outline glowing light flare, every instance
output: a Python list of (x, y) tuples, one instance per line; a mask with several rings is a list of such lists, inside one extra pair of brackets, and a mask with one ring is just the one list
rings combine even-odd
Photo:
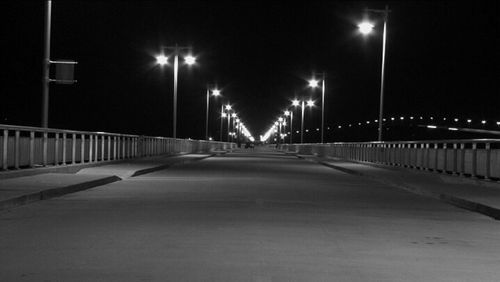
[(366, 21), (359, 24), (358, 25), (358, 29), (363, 35), (367, 35), (371, 33), (373, 31), (374, 25), (371, 23)]
[(214, 90), (212, 90), (212, 95), (215, 96), (219, 96), (220, 94), (220, 90), (216, 89)]
[(165, 65), (168, 64), (168, 57), (164, 55), (158, 55), (157, 57), (156, 55), (156, 60), (157, 64), (161, 65)]
[(300, 101), (295, 99), (295, 100), (292, 101), (292, 106), (296, 106), (295, 107), (300, 105)]
[(191, 55), (188, 55), (184, 57), (184, 60), (187, 65), (192, 65), (196, 63), (196, 59), (195, 57)]
[(312, 107), (314, 106), (314, 101), (312, 100), (308, 100), (307, 102), (307, 106)]
[(308, 81), (309, 83), (309, 87), (315, 88), (319, 86), (319, 81), (315, 79), (312, 79)]

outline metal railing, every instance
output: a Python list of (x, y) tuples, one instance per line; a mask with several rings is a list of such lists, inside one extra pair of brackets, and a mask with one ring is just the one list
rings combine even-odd
[(1, 170), (28, 168), (42, 166), (92, 163), (128, 159), (141, 157), (180, 153), (205, 153), (217, 150), (226, 150), (236, 147), (233, 143), (200, 140), (180, 139), (99, 132), (92, 132), (19, 126), (0, 124), (0, 166)]
[(377, 163), (445, 173), (489, 179), (493, 178), (500, 179), (500, 139), (474, 139), (470, 140), (447, 140), (425, 141), (381, 142), (337, 143), (315, 144), (284, 144), (280, 146), (282, 150), (305, 154), (337, 158), (355, 161)]

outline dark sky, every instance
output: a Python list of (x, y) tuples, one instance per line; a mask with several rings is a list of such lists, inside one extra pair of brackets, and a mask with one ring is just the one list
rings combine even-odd
[[(74, 85), (51, 85), (49, 127), (83, 130), (171, 136), (172, 110), (173, 69), (155, 67), (155, 56), (164, 45), (192, 46), (194, 53), (198, 55), (198, 65), (190, 68), (184, 66), (179, 69), (178, 136), (200, 139), (204, 137), (206, 84), (218, 84), (223, 90), (224, 99), (230, 101), (255, 136), (263, 133), (295, 96), (320, 98), (320, 92), (308, 90), (306, 80), (314, 72), (327, 72), (326, 126), (378, 118), (382, 32), (380, 21), (374, 35), (365, 38), (356, 33), (356, 24), (363, 16), (364, 8), (383, 9), (387, 3), (392, 11), (389, 16), (386, 72), (386, 115), (428, 115), (496, 119), (500, 118), (499, 110), (499, 5), (497, 1), (391, 1), (387, 2), (317, 1), (53, 1), (52, 42), (51, 59), (73, 59), (79, 62), (75, 73), (78, 83)], [(20, 125), (39, 126), (41, 111), (41, 69), (43, 38), (43, 1), (11, 1), (1, 3), (2, 70), (0, 118), (2, 123)], [(219, 123), (216, 116), (221, 99), (211, 101), (211, 136), (218, 136)], [(309, 126), (319, 126), (320, 110), (310, 112)]]

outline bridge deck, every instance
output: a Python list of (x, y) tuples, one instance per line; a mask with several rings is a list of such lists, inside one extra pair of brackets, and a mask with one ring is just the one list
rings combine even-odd
[(170, 167), (84, 191), (0, 212), (0, 281), (7, 281), (224, 281), (496, 281), (500, 275), (499, 263), (500, 251), (500, 227), (496, 221), (483, 215), (458, 208), (434, 199), (413, 194), (386, 184), (277, 152), (244, 150)]

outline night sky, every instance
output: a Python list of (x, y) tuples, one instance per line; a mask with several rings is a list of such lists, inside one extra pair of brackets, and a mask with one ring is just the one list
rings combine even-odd
[[(498, 56), (500, 31), (499, 1), (392, 1), (386, 2), (318, 1), (53, 1), (52, 38), (51, 59), (73, 59), (79, 62), (75, 71), (76, 85), (51, 85), (49, 127), (80, 130), (168, 136), (172, 135), (173, 68), (155, 66), (155, 57), (161, 50), (161, 46), (191, 46), (198, 62), (194, 67), (179, 67), (178, 137), (204, 138), (206, 97), (206, 84), (217, 84), (225, 97), (211, 100), (210, 135), (218, 137), (220, 101), (230, 102), (255, 136), (264, 133), (293, 97), (313, 97), (319, 106), (320, 91), (307, 88), (307, 79), (315, 72), (326, 72), (326, 126), (378, 119), (382, 35), (381, 22), (376, 25), (376, 34), (366, 37), (358, 34), (356, 24), (364, 17), (364, 8), (383, 9), (386, 3), (392, 11), (389, 16), (387, 46), (385, 115), (429, 115), (465, 118), (500, 120), (498, 108), (500, 104)], [(3, 124), (39, 126), (41, 121), (41, 81), (43, 42), (44, 1), (10, 1), (1, 3), (2, 71), (0, 117)], [(318, 107), (307, 115), (307, 127), (319, 127), (320, 111)], [(369, 17), (375, 21), (382, 19), (373, 14)]]

